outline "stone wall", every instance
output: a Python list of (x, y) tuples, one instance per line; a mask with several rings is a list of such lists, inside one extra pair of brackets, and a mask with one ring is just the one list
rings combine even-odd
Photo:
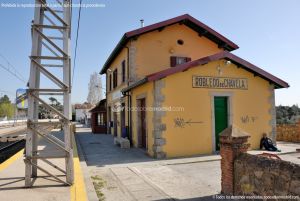
[(278, 159), (273, 159), (257, 155), (251, 155), (247, 153), (247, 149), (249, 146), (248, 139), (250, 135), (233, 125), (221, 132), (220, 137), (221, 173), (221, 193), (226, 195), (241, 196), (287, 196), (300, 196), (300, 165), (295, 164)]
[(261, 156), (249, 155), (251, 154), (243, 153), (238, 156), (234, 162), (234, 195), (258, 195), (262, 196), (279, 195), (283, 196), (286, 195), (300, 195), (300, 166), (289, 162), (276, 159), (272, 159)]
[(277, 135), (276, 140), (278, 141), (295, 142), (300, 142), (300, 122), (296, 123), (298, 124), (285, 124), (277, 125)]

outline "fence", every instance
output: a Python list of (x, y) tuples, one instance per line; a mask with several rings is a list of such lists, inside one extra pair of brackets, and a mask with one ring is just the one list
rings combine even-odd
[(298, 123), (294, 124), (281, 124), (277, 125), (277, 135), (276, 140), (278, 141), (295, 142), (300, 142), (300, 120)]

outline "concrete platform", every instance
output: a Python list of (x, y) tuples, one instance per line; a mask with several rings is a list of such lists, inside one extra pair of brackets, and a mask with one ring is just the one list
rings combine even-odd
[[(220, 193), (221, 189), (220, 155), (211, 155), (159, 160), (148, 157), (142, 149), (135, 148), (123, 149), (113, 144), (113, 136), (104, 134), (92, 134), (89, 128), (78, 128), (76, 135), (78, 146), (80, 146), (81, 163), (86, 163), (83, 169), (85, 173), (85, 177), (92, 177), (99, 176), (102, 180), (103, 185), (100, 189), (106, 201), (157, 200), (215, 200), (214, 197)], [(284, 160), (297, 160), (296, 148), (300, 148), (300, 144), (279, 142), (278, 146), (283, 152), (271, 152), (279, 155)], [(260, 154), (267, 151), (257, 150), (253, 150), (248, 153), (255, 154)]]
[(23, 133), (27, 130), (27, 126), (25, 125), (22, 125), (13, 127), (0, 128), (0, 137), (4, 137), (12, 135), (25, 134)]
[[(23, 150), (18, 153), (0, 165), (0, 196), (1, 200), (10, 201), (45, 201), (49, 200), (53, 201), (58, 200), (56, 201), (78, 200), (83, 201), (87, 200), (84, 181), (77, 152), (76, 144), (74, 144), (74, 184), (71, 186), (67, 186), (61, 183), (59, 183), (52, 177), (47, 176), (42, 172), (38, 170), (38, 176), (35, 180), (32, 188), (24, 188), (25, 165), (23, 161)], [(39, 164), (47, 170), (52, 173), (58, 176), (60, 179), (65, 180), (65, 176), (61, 172), (45, 163), (41, 161)], [(45, 141), (41, 141), (39, 148), (45, 150), (49, 151), (50, 150), (57, 155), (61, 154), (59, 151)], [(65, 163), (64, 158), (59, 158), (49, 160), (62, 169), (64, 169)], [(57, 132), (55, 137), (62, 137), (62, 133)]]
[(300, 147), (300, 143), (296, 143), (288, 142), (278, 141), (277, 144), (278, 149), (282, 150), (280, 151), (282, 152), (274, 152), (263, 150), (254, 150), (248, 151), (248, 153), (253, 154), (260, 154), (264, 152), (264, 153), (268, 153), (280, 155), (296, 153), (296, 149), (299, 149)]

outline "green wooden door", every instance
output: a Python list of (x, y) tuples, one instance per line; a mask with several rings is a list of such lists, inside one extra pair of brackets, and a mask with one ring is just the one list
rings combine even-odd
[(215, 122), (215, 134), (216, 146), (216, 150), (218, 150), (220, 149), (219, 142), (219, 135), (224, 129), (228, 127), (228, 112), (227, 101), (227, 97), (215, 97), (214, 100), (214, 104)]

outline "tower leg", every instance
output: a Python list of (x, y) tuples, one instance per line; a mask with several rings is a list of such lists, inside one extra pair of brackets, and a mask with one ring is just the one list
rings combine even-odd
[[(39, 159), (45, 162), (55, 168), (61, 170), (61, 168), (53, 165), (51, 161), (45, 158), (52, 158), (51, 153), (43, 155), (38, 149), (38, 145), (39, 137), (43, 138), (53, 145), (57, 147), (64, 153), (61, 157), (65, 161), (66, 177), (67, 184), (73, 184), (74, 177), (73, 174), (73, 158), (72, 141), (70, 128), (71, 104), (70, 98), (71, 88), (70, 44), (71, 22), (71, 8), (67, 5), (71, 0), (63, 0), (63, 4), (60, 8), (64, 15), (57, 14), (58, 10), (54, 10), (46, 4), (42, 4), (43, 0), (35, 0), (35, 10), (34, 19), (32, 27), (32, 44), (30, 74), (28, 97), (28, 133), (26, 137), (25, 173), (25, 187), (32, 187), (32, 179), (38, 176), (38, 169), (43, 172), (53, 177), (60, 182), (65, 182), (46, 170), (38, 163)], [(43, 122), (39, 121), (39, 110), (41, 105), (49, 111), (58, 115), (61, 119), (63, 125), (64, 141), (50, 135), (43, 133), (49, 129), (47, 125), (51, 124), (50, 128), (60, 122)], [(63, 111), (61, 111), (41, 98), (50, 95), (63, 95)], [(44, 88), (40, 86), (41, 73), (55, 83), (59, 88)], [(45, 68), (54, 66), (62, 67), (63, 73), (63, 80)], [(47, 34), (53, 34), (53, 32), (60, 35), (54, 37), (47, 36)], [(55, 40), (62, 39), (62, 43)], [(50, 0), (46, 2), (51, 5)]]

